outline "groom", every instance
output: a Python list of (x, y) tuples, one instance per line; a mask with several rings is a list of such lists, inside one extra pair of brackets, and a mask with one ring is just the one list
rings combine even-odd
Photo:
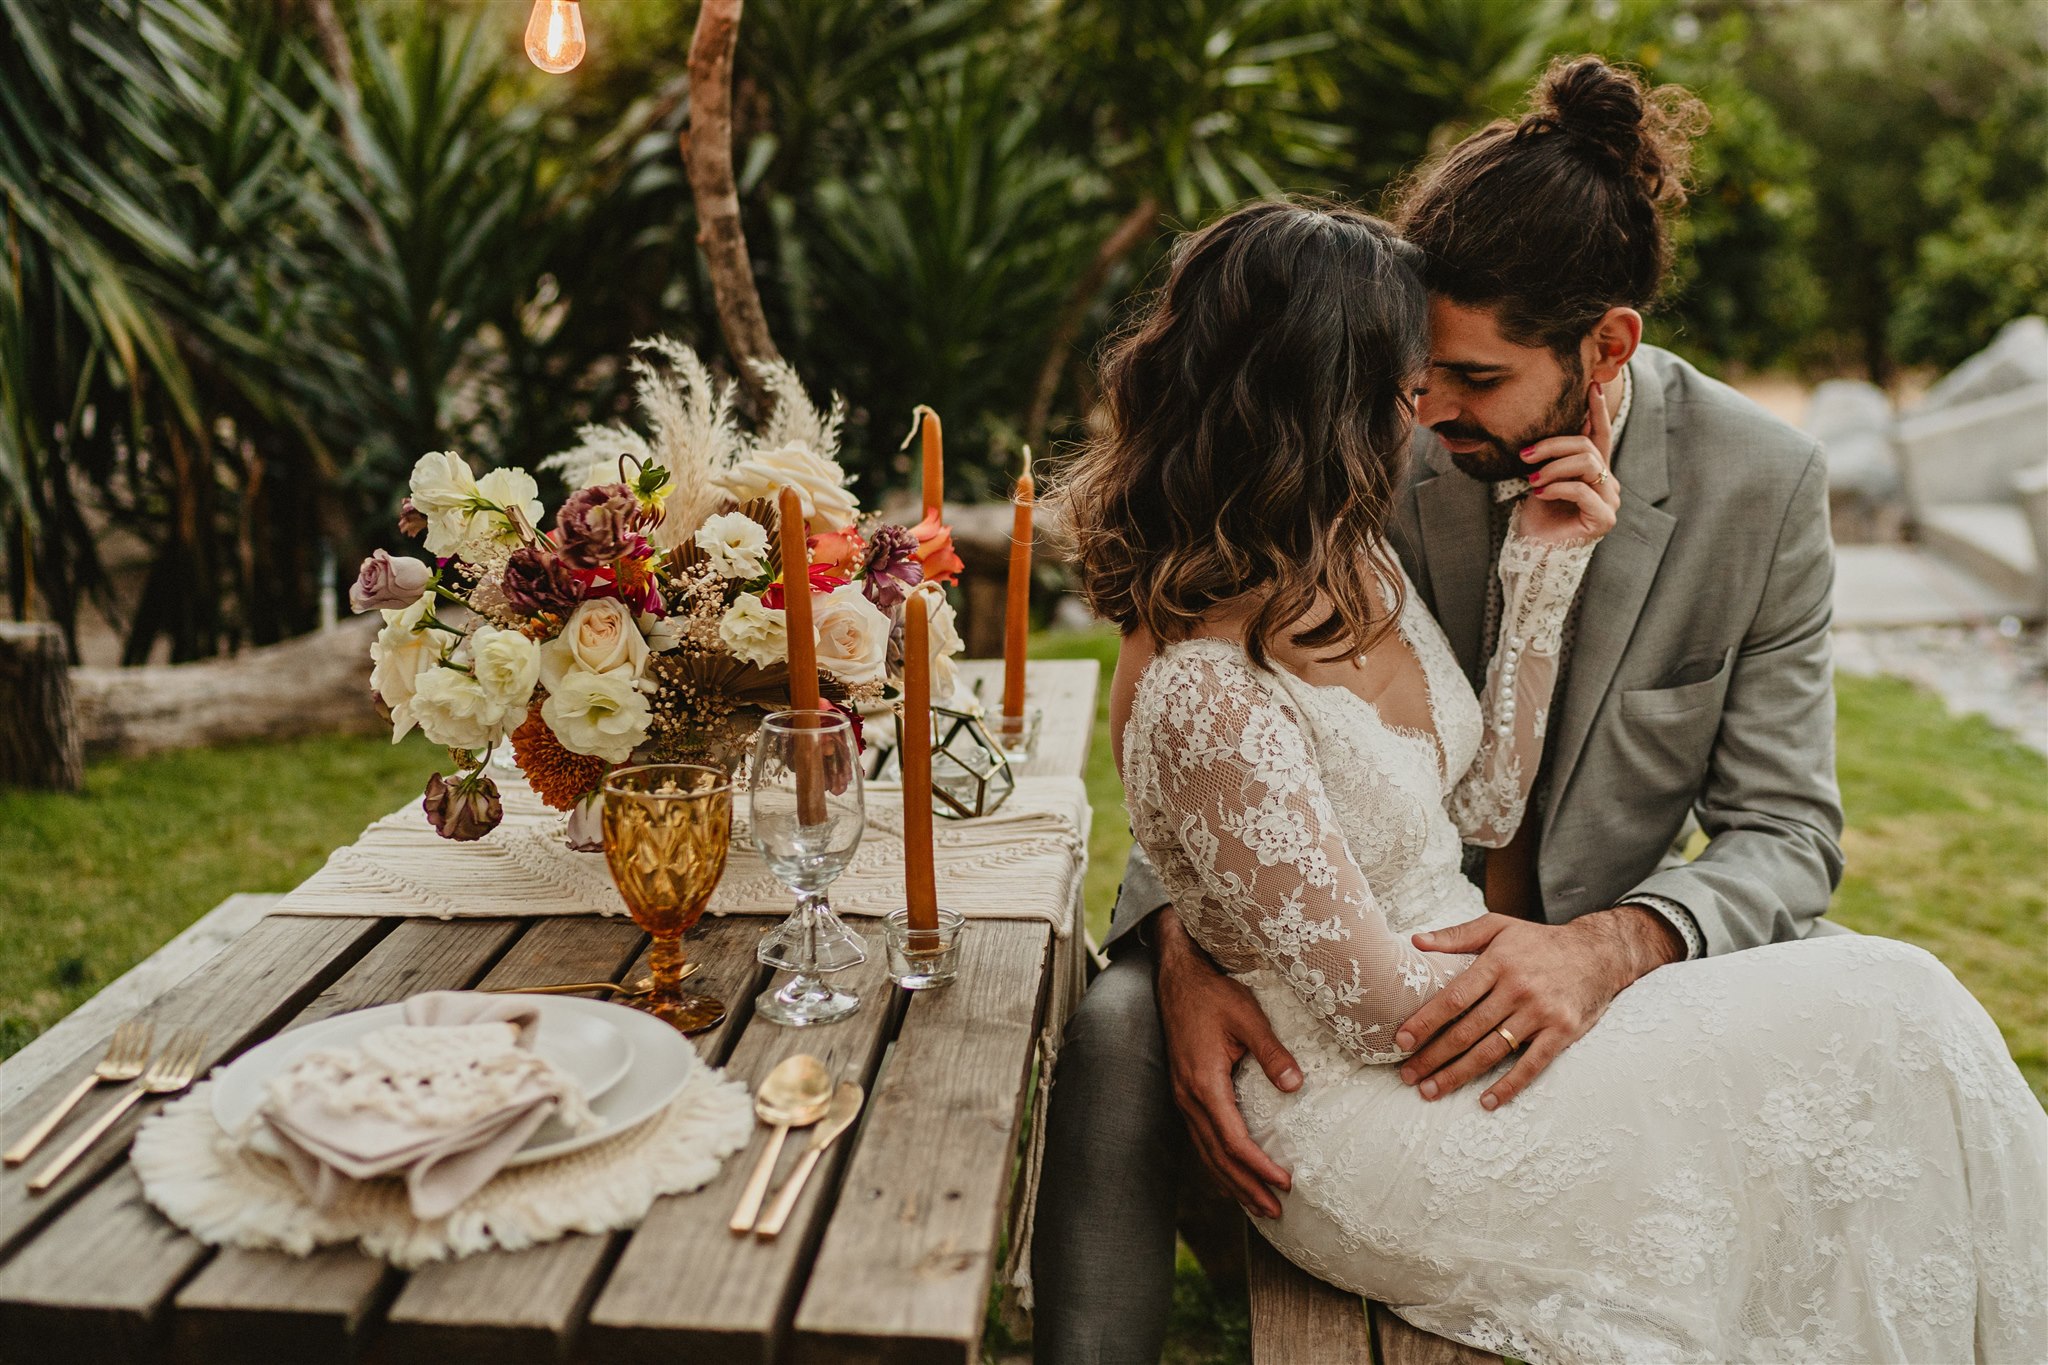
[[(1615, 173), (1611, 203), (1544, 202), (1541, 156), (1557, 156), (1560, 139), (1519, 139), (1494, 127), (1461, 143), (1408, 192), (1402, 228), (1424, 252), (1431, 304), (1430, 370), (1417, 409), (1416, 461), (1394, 532), (1399, 553), (1475, 686), (1482, 680), (1499, 606), (1492, 573), (1508, 514), (1547, 436), (1584, 432), (1590, 402), (1604, 402), (1615, 434), (1612, 474), (1622, 485), (1619, 525), (1594, 552), (1566, 638), (1561, 682), (1532, 807), (1514, 843), (1467, 867), (1486, 889), (1486, 916), (1416, 941), (1427, 950), (1478, 954), (1476, 962), (1403, 1025), (1404, 1078), (1426, 1101), (1499, 1106), (1512, 1101), (1637, 978), (1668, 963), (1836, 930), (1821, 919), (1841, 870), (1828, 637), (1833, 579), (1824, 464), (1817, 444), (1670, 353), (1640, 344), (1642, 316), (1669, 268), (1665, 229), (1644, 233), (1676, 185), (1636, 166)], [(1234, 1100), (1233, 1068), (1247, 1054), (1285, 1091), (1302, 1077), (1249, 993), (1217, 969), (1185, 933), (1150, 867), (1134, 852), (1112, 920), (1108, 966), (1069, 1023), (1050, 1103), (1047, 1163), (1034, 1232), (1039, 1362), (1156, 1361), (1171, 1299), (1180, 1156), (1187, 1147), (1243, 1207), (1276, 1217), (1289, 1172), (1252, 1142)], [(1564, 131), (1595, 149), (1635, 130), (1578, 124), (1560, 110)], [(1498, 1029), (1515, 1012), (1543, 1023), (1511, 1046)], [(1689, 862), (1675, 851), (1693, 819), (1707, 842)]]

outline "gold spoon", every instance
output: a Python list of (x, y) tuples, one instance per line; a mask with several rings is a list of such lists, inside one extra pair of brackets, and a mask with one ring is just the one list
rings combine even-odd
[(815, 1132), (799, 1163), (779, 1192), (775, 1201), (756, 1229), (757, 1237), (771, 1240), (782, 1231), (808, 1179), (825, 1151), (857, 1119), (864, 1100), (864, 1088), (854, 1080), (839, 1083), (831, 1099), (828, 1113)]
[(807, 1054), (796, 1054), (779, 1063), (761, 1084), (754, 1104), (759, 1119), (774, 1128), (728, 1227), (741, 1235), (752, 1229), (790, 1128), (809, 1125), (824, 1117), (833, 1095), (833, 1077), (822, 1062)]
[[(564, 994), (588, 991), (606, 991), (629, 997), (650, 994), (654, 985), (650, 975), (629, 984), (607, 981), (595, 981), (579, 983), (561, 983), (532, 986), (516, 986), (482, 989), (478, 993)], [(700, 964), (687, 962), (679, 973), (678, 980), (686, 979), (698, 972)]]

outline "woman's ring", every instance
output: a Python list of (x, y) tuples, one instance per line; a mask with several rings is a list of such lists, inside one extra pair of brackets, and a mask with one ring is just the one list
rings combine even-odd
[(1591, 486), (1595, 488), (1599, 488), (1603, 486), (1608, 482), (1610, 475), (1608, 470), (1603, 468), (1598, 477), (1593, 481)]
[(1515, 1051), (1518, 1045), (1512, 1034), (1504, 1026), (1500, 1026), (1495, 1030), (1507, 1043), (1511, 1052)]

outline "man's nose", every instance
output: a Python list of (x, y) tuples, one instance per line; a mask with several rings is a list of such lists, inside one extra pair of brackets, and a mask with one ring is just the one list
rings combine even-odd
[(1458, 414), (1455, 405), (1446, 399), (1436, 396), (1433, 390), (1419, 394), (1416, 405), (1416, 419), (1419, 424), (1428, 427), (1433, 427), (1455, 418)]

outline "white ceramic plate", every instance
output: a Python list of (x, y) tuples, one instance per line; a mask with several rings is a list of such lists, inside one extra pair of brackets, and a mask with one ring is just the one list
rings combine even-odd
[[(574, 997), (532, 997), (543, 1013), (534, 1049), (583, 1083), (593, 1111), (606, 1122), (590, 1132), (575, 1134), (550, 1117), (507, 1165), (520, 1166), (557, 1157), (618, 1135), (655, 1115), (677, 1094), (692, 1073), (696, 1054), (685, 1037), (655, 1017), (623, 1006)], [(248, 1051), (219, 1073), (211, 1104), (217, 1121), (226, 1132), (239, 1133), (262, 1102), (268, 1082), (309, 1048), (344, 1045), (367, 1032), (403, 1021), (401, 1004), (349, 1012), (278, 1036)], [(251, 1143), (261, 1152), (272, 1139), (259, 1132)]]

